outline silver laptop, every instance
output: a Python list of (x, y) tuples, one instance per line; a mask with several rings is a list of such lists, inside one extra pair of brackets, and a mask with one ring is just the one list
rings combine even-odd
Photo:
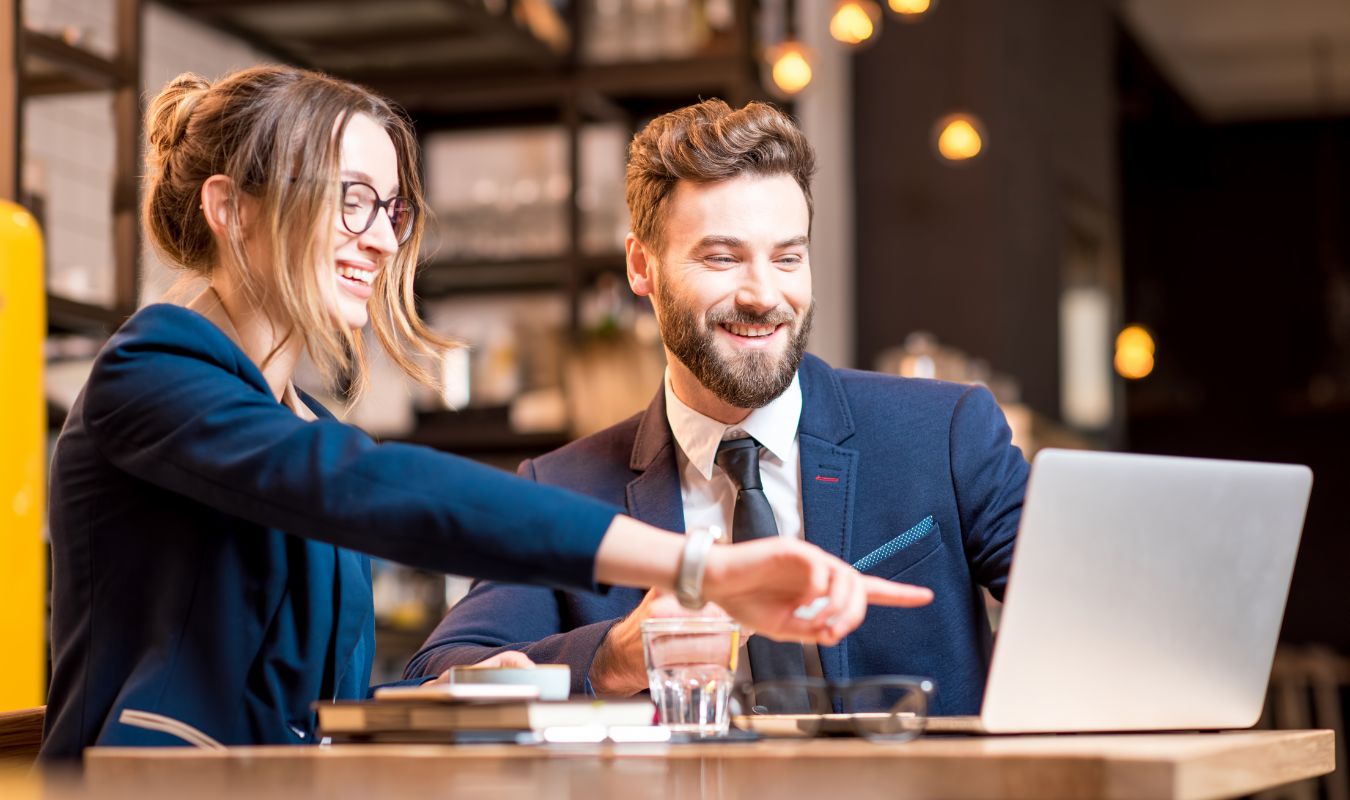
[(929, 730), (1009, 733), (1249, 728), (1260, 716), (1311, 487), (1312, 471), (1303, 466), (1043, 449), (1034, 460), (981, 714), (978, 718), (933, 718)]

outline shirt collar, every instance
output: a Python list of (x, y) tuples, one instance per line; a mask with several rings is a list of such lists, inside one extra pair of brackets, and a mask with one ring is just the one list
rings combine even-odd
[(765, 406), (754, 410), (743, 420), (733, 425), (726, 425), (710, 418), (691, 408), (678, 398), (673, 389), (668, 367), (664, 379), (666, 412), (672, 435), (689, 461), (707, 481), (711, 479), (718, 446), (724, 439), (733, 439), (749, 434), (780, 461), (785, 460), (796, 441), (803, 403), (799, 377), (795, 373), (789, 387)]

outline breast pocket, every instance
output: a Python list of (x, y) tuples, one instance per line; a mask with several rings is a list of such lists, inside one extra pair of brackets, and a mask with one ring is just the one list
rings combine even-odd
[(888, 578), (895, 578), (940, 548), (942, 544), (940, 527), (932, 516), (928, 516), (915, 525), (854, 562), (853, 567), (864, 574)]

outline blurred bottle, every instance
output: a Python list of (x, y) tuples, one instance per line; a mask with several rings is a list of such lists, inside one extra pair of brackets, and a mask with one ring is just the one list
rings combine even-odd
[(661, 0), (630, 0), (629, 7), (631, 12), (626, 33), (627, 46), (624, 60), (650, 61), (660, 58), (664, 54), (663, 44), (666, 34), (662, 27)]
[(611, 63), (623, 60), (625, 53), (625, 0), (591, 0), (585, 16), (587, 22), (585, 59), (591, 63)]
[(580, 324), (584, 333), (605, 337), (631, 331), (633, 323), (632, 295), (616, 274), (607, 272), (598, 276), (594, 284), (582, 293), (579, 303)]
[(487, 328), (480, 347), (476, 349), (472, 383), (472, 404), (476, 406), (507, 406), (521, 389), (521, 360), (519, 354), (517, 337), (513, 326), (510, 322), (497, 320)]

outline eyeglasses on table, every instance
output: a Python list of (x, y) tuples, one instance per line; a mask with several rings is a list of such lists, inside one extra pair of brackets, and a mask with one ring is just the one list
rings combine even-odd
[(808, 738), (822, 735), (853, 734), (869, 741), (899, 743), (918, 738), (927, 727), (929, 700), (935, 686), (929, 678), (910, 676), (875, 676), (861, 679), (833, 682), (811, 677), (764, 681), (740, 685), (732, 691), (730, 702), (731, 721), (739, 728), (767, 738)]

